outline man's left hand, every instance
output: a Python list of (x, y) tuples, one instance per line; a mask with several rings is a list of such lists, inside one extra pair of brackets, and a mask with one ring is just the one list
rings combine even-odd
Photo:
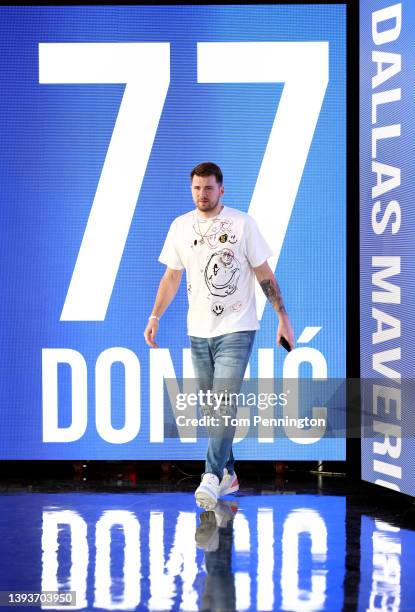
[(284, 313), (279, 316), (279, 323), (277, 333), (277, 345), (281, 346), (281, 338), (283, 335), (293, 350), (295, 343), (294, 336), (294, 332), (292, 328), (287, 314)]

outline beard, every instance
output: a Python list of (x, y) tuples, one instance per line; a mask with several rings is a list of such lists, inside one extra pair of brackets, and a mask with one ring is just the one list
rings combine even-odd
[(220, 200), (220, 198), (215, 199), (217, 200), (204, 202), (197, 200), (196, 205), (199, 210), (204, 212), (213, 210), (217, 207), (218, 207)]

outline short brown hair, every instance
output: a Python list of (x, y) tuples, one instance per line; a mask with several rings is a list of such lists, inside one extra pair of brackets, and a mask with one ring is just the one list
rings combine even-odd
[(221, 170), (219, 166), (212, 162), (202, 162), (193, 168), (190, 174), (190, 178), (192, 182), (192, 180), (194, 175), (205, 177), (214, 175), (218, 184), (222, 186), (223, 180), (223, 175)]

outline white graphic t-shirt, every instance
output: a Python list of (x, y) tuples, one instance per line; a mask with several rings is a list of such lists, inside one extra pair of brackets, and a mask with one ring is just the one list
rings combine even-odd
[(272, 251), (260, 233), (254, 220), (247, 213), (225, 206), (215, 218), (204, 219), (198, 215), (196, 209), (176, 218), (172, 223), (159, 258), (160, 262), (173, 269), (186, 269), (189, 308), (187, 321), (188, 335), (207, 338), (240, 331), (259, 329), (255, 300), (255, 274), (252, 268), (261, 265), (272, 255)]

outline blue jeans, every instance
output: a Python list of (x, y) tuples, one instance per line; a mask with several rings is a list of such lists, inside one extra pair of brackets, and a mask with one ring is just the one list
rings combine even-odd
[[(255, 336), (255, 329), (227, 334), (211, 338), (203, 338), (190, 336), (192, 361), (198, 389), (205, 392), (211, 390), (213, 396), (218, 398), (213, 406), (201, 406), (203, 414), (218, 419), (221, 425), (208, 428), (209, 441), (204, 473), (214, 473), (221, 481), (223, 474), (223, 469), (226, 468), (231, 475), (234, 471), (234, 459), (232, 449), (232, 444), (235, 431), (235, 426), (230, 425), (226, 419), (220, 418), (226, 415), (233, 417), (236, 415), (236, 404), (226, 400), (226, 393), (239, 393), (252, 349)], [(219, 398), (223, 398), (219, 405)]]

